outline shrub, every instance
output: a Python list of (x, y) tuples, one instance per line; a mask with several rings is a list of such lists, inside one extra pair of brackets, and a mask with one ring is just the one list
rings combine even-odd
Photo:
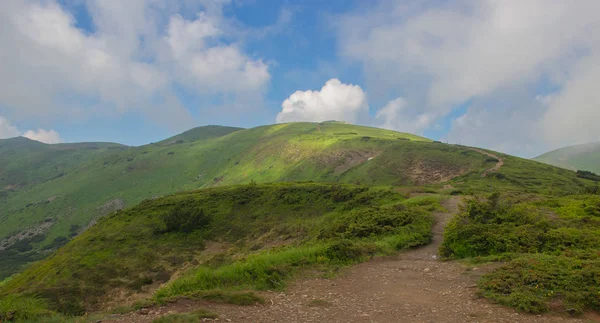
[(596, 182), (600, 181), (600, 175), (598, 175), (589, 171), (579, 170), (577, 172), (576, 171), (577, 177), (587, 179), (592, 180)]
[(203, 210), (198, 208), (185, 207), (178, 205), (162, 216), (162, 220), (165, 226), (163, 233), (174, 232), (190, 233), (196, 230), (199, 230), (205, 227), (211, 222), (211, 218), (205, 214)]
[(525, 312), (540, 313), (549, 311), (552, 305), (554, 310), (564, 311), (574, 314), (581, 314), (587, 309), (600, 309), (600, 260), (581, 260), (563, 256), (533, 255), (527, 255), (516, 259), (484, 277), (479, 285), (482, 290), (483, 295), (505, 305), (517, 308)]
[(341, 261), (342, 262), (349, 262), (356, 261), (360, 259), (370, 251), (352, 241), (346, 239), (342, 239), (334, 242), (325, 250), (325, 255), (328, 259)]

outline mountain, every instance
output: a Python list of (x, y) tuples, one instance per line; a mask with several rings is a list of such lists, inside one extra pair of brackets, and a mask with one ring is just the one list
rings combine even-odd
[[(560, 246), (586, 244), (582, 252), (599, 247), (595, 217), (600, 215), (598, 199), (578, 196), (598, 189), (593, 181), (578, 177), (574, 171), (478, 148), (445, 144), (415, 135), (335, 122), (278, 124), (247, 129), (213, 126), (197, 128), (154, 144), (136, 147), (102, 143), (47, 145), (20, 138), (0, 141), (3, 188), (0, 192), (0, 279), (24, 270), (0, 285), (0, 313), (16, 313), (11, 304), (35, 303), (42, 312), (24, 315), (29, 318), (53, 311), (78, 315), (90, 310), (114, 308), (118, 304), (152, 295), (152, 302), (165, 302), (181, 296), (232, 302), (257, 301), (256, 295), (244, 294), (244, 290), (281, 288), (284, 281), (299, 270), (314, 268), (331, 272), (343, 266), (430, 242), (434, 213), (444, 210), (440, 201), (459, 195), (492, 194), (489, 202), (472, 203), (473, 208), (464, 209), (463, 221), (453, 221), (443, 254), (449, 257), (488, 256), (506, 252), (510, 257), (523, 252), (553, 252)], [(509, 197), (499, 202), (499, 192)]]
[(596, 173), (600, 173), (600, 143), (592, 143), (566, 147), (549, 152), (534, 158), (534, 160), (545, 163), (573, 170), (579, 170), (590, 171)]
[(195, 128), (184, 132), (180, 134), (164, 140), (157, 143), (164, 145), (177, 144), (185, 142), (191, 142), (199, 140), (203, 140), (220, 137), (236, 131), (243, 130), (243, 128), (222, 126), (212, 125)]
[(313, 181), (396, 186), (435, 185), (452, 181), (457, 191), (468, 190), (479, 182), (479, 190), (492, 190), (496, 187), (538, 191), (540, 183), (548, 190), (575, 190), (583, 187), (572, 172), (509, 156), (502, 155), (504, 166), (491, 177), (481, 178), (482, 174), (498, 162), (480, 150), (434, 142), (426, 138), (388, 130), (331, 122), (278, 124), (242, 130), (238, 128), (211, 126), (197, 128), (158, 143), (137, 147), (100, 143), (48, 145), (21, 138), (0, 141), (0, 164), (2, 168), (0, 200), (0, 279), (19, 270), (23, 264), (39, 259), (80, 233), (105, 215), (148, 199), (182, 191), (218, 186), (255, 182)]

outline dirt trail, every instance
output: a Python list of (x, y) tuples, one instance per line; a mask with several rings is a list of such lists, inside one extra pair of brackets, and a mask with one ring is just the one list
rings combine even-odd
[(500, 169), (504, 164), (504, 159), (496, 155), (480, 149), (470, 147), (468, 148), (479, 153), (498, 160), (498, 161), (495, 166), (485, 171), (482, 175), (482, 177), (486, 177), (488, 174), (499, 171)]
[(588, 320), (547, 315), (539, 316), (518, 313), (511, 309), (493, 304), (476, 296), (476, 281), (486, 270), (474, 268), (470, 270), (457, 262), (445, 262), (437, 260), (437, 251), (443, 239), (443, 230), (447, 222), (457, 210), (460, 199), (453, 196), (443, 204), (449, 212), (437, 213), (432, 243), (424, 247), (410, 250), (395, 257), (380, 258), (352, 267), (334, 279), (300, 279), (290, 285), (285, 293), (268, 292), (263, 294), (267, 301), (266, 305), (243, 307), (184, 300), (144, 314), (132, 313), (117, 320), (123, 322), (151, 322), (152, 318), (171, 312), (186, 312), (202, 307), (219, 314), (219, 320), (229, 322), (408, 322), (585, 322)]

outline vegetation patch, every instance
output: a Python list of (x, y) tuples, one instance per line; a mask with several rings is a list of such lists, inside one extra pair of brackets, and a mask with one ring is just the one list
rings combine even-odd
[(600, 176), (592, 172), (588, 171), (578, 170), (576, 173), (578, 178), (583, 178), (595, 181), (595, 182), (599, 182), (600, 180)]
[(53, 315), (55, 313), (48, 309), (48, 303), (46, 300), (35, 297), (30, 297), (19, 295), (8, 295), (0, 298), (0, 322), (9, 321), (13, 321), (36, 320), (42, 317)]
[(556, 311), (580, 314), (587, 310), (600, 310), (600, 219), (600, 196), (586, 195), (559, 197), (528, 196), (522, 195), (516, 196), (493, 194), (489, 197), (467, 199), (457, 215), (446, 228), (444, 241), (440, 250), (443, 256), (453, 258), (469, 258), (474, 262), (505, 261), (503, 266), (482, 278), (479, 284), (482, 295), (498, 302), (527, 312), (536, 313)]
[(516, 258), (497, 270), (486, 276), (480, 281), (479, 286), (484, 296), (497, 301), (502, 304), (532, 313), (540, 313), (549, 311), (566, 312), (573, 314), (581, 314), (586, 310), (600, 310), (600, 260), (597, 253), (588, 255), (590, 259), (581, 259), (567, 256), (537, 255), (528, 255)]
[[(99, 307), (109, 291), (118, 288), (131, 294), (150, 291), (153, 286), (167, 281), (171, 275), (185, 267), (193, 268), (158, 291), (154, 300), (163, 301), (179, 297), (199, 297), (233, 303), (256, 302), (256, 298), (239, 293), (246, 290), (279, 289), (296, 273), (307, 268), (321, 268), (329, 270), (368, 259), (377, 253), (386, 253), (430, 242), (433, 219), (431, 212), (440, 206), (436, 199), (407, 199), (390, 189), (334, 184), (298, 183), (260, 184), (252, 183), (248, 185), (215, 188), (177, 194), (154, 200), (148, 200), (131, 209), (117, 212), (103, 219), (45, 260), (35, 264), (0, 287), (0, 296), (18, 293), (34, 293), (45, 299), (50, 309), (69, 315), (79, 315)], [(232, 253), (221, 261), (214, 262), (214, 256), (202, 257), (206, 240), (222, 242), (232, 246)]]

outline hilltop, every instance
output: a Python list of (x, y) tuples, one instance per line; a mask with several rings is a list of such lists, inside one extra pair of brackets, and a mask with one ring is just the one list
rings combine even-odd
[(582, 190), (589, 184), (576, 178), (573, 172), (502, 154), (503, 166), (488, 176), (482, 177), (486, 170), (494, 167), (498, 161), (481, 150), (433, 142), (420, 136), (381, 129), (332, 122), (279, 124), (248, 129), (214, 126), (200, 127), (154, 144), (137, 147), (106, 143), (89, 143), (48, 145), (21, 138), (0, 141), (0, 166), (3, 171), (1, 176), (0, 205), (3, 211), (0, 217), (0, 278), (6, 277), (19, 270), (23, 264), (42, 258), (88, 228), (103, 216), (148, 199), (182, 191), (235, 184), (300, 181), (333, 182), (371, 185), (415, 186), (430, 185), (440, 187), (451, 184), (459, 195), (473, 190), (490, 191), (498, 188), (534, 192), (542, 190), (553, 192)]
[(590, 171), (596, 173), (600, 173), (600, 143), (591, 143), (587, 144), (565, 147), (546, 153), (534, 158), (534, 160), (556, 166), (566, 168), (566, 169)]
[(266, 126), (244, 130), (238, 128), (211, 126), (197, 128), (158, 143), (137, 147), (131, 147), (115, 144), (92, 143), (48, 145), (22, 138), (18, 138), (0, 141), (0, 168), (3, 172), (1, 176), (0, 205), (3, 211), (0, 218), (0, 252), (3, 256), (0, 261), (0, 279), (14, 273), (23, 264), (40, 258), (83, 231), (103, 216), (119, 209), (137, 204), (145, 199), (185, 190), (250, 182), (307, 181), (408, 185), (415, 183), (436, 183), (482, 166), (482, 157), (476, 153), (461, 155), (461, 149), (430, 144), (428, 139), (387, 130), (333, 123), (297, 123)]
[[(427, 244), (435, 236), (435, 243), (426, 249), (450, 259), (466, 258), (476, 262), (500, 260), (511, 261), (502, 270), (489, 274), (487, 283), (499, 275), (514, 275), (525, 261), (533, 272), (561, 271), (560, 281), (544, 276), (540, 283), (567, 294), (569, 286), (590, 286), (564, 299), (580, 313), (596, 305), (586, 300), (598, 288), (574, 268), (564, 268), (564, 262), (596, 268), (598, 260), (591, 251), (598, 247), (598, 204), (596, 183), (576, 175), (574, 171), (478, 148), (445, 144), (411, 134), (335, 122), (278, 124), (247, 129), (213, 126), (197, 128), (159, 142), (139, 147), (105, 143), (47, 145), (21, 138), (0, 141), (3, 169), (0, 205), (6, 212), (0, 215), (0, 271), (1, 279), (21, 270), (25, 264), (45, 258), (0, 284), (0, 314), (21, 313), (25, 319), (56, 313), (75, 315), (98, 310), (130, 311), (139, 307), (156, 306), (183, 298), (241, 304), (261, 303), (264, 299), (254, 291), (284, 289), (286, 281), (308, 270), (330, 275), (345, 267), (382, 255), (391, 255), (406, 248)], [(557, 294), (537, 294), (535, 289), (523, 288), (520, 283), (500, 288), (486, 283), (480, 287), (487, 298), (531, 312), (544, 312)], [(443, 205), (458, 204), (457, 195), (474, 196), (456, 211), (441, 240), (441, 227), (434, 227), (434, 215), (445, 210)], [(115, 308), (124, 304), (134, 307)]]

